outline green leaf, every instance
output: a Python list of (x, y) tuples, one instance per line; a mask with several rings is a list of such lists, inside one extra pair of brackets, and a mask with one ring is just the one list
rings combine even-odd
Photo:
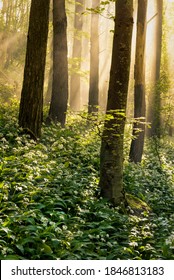
[(22, 258), (20, 256), (16, 255), (8, 255), (2, 259), (7, 260), (19, 260)]
[(44, 243), (42, 244), (41, 245), (41, 250), (48, 254), (52, 254), (53, 252), (50, 246)]
[(24, 248), (22, 244), (16, 244), (16, 246), (20, 251), (23, 255), (24, 253)]

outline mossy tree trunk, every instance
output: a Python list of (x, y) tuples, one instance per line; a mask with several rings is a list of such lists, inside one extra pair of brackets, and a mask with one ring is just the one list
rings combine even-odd
[(24, 75), (23, 85), (21, 95), (19, 115), (19, 125), (23, 128), (27, 129), (36, 137), (40, 137), (41, 133), (41, 128), (43, 109), (43, 89), (44, 77), (46, 54), (47, 41), (48, 33), (49, 11), (49, 6), (50, 0), (32, 0), (31, 4), (29, 24), (27, 43), (26, 58), (25, 62)]
[(133, 138), (131, 143), (130, 154), (129, 156), (130, 160), (136, 163), (141, 162), (143, 152), (145, 132), (145, 53), (146, 31), (146, 24), (147, 4), (147, 0), (138, 0), (137, 24), (136, 45), (135, 71), (134, 78), (135, 76), (134, 97), (134, 118), (135, 118), (133, 126)]
[[(90, 48), (90, 76), (89, 93), (88, 112), (89, 114), (98, 111), (99, 100), (99, 13), (95, 12), (97, 13), (92, 12), (91, 17), (91, 29)], [(100, 0), (93, 0), (92, 3), (92, 8), (94, 9), (99, 6), (100, 2)]]
[(100, 180), (99, 184), (101, 191), (101, 195), (111, 201), (114, 205), (118, 205), (125, 201), (123, 185), (123, 143), (124, 137), (125, 117), (126, 107), (128, 88), (130, 68), (131, 50), (131, 46), (133, 23), (133, 0), (116, 0), (116, 10), (115, 27), (113, 43), (113, 49), (111, 66), (109, 87), (106, 118), (102, 138), (100, 158)]
[(52, 94), (50, 107), (49, 114), (49, 118), (55, 122), (59, 122), (63, 127), (65, 124), (67, 107), (68, 99), (68, 65), (67, 54), (68, 50), (67, 49), (67, 19), (65, 9), (65, 0), (53, 0), (53, 73)]

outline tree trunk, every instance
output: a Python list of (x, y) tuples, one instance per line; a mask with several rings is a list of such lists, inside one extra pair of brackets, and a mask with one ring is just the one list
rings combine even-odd
[(49, 118), (55, 122), (59, 122), (63, 127), (65, 124), (67, 107), (68, 99), (68, 72), (67, 49), (67, 36), (66, 32), (67, 28), (67, 21), (65, 9), (65, 0), (53, 0), (53, 78), (52, 91), (52, 95), (49, 113)]
[[(91, 46), (90, 53), (90, 78), (89, 93), (88, 112), (89, 114), (98, 111), (99, 100), (99, 14), (97, 13), (92, 13), (91, 16), (91, 38), (90, 42)], [(92, 8), (94, 9), (99, 6), (100, 2), (100, 0), (93, 0), (92, 4)]]
[(134, 119), (135, 117), (133, 128), (133, 138), (131, 143), (130, 154), (129, 156), (130, 160), (136, 163), (141, 162), (143, 151), (144, 144), (145, 128), (145, 53), (146, 31), (146, 22), (147, 4), (147, 0), (138, 0), (138, 5), (137, 24), (136, 47), (135, 70), (135, 76), (134, 99)]
[(53, 67), (52, 63), (51, 63), (48, 76), (48, 81), (47, 90), (45, 96), (44, 104), (47, 105), (49, 105), (51, 101), (52, 92), (53, 76)]
[(81, 98), (80, 93), (80, 76), (81, 64), (82, 44), (82, 33), (81, 35), (83, 23), (82, 18), (82, 13), (84, 9), (84, 0), (76, 0), (75, 3), (75, 12), (74, 29), (75, 27), (74, 36), (73, 48), (72, 57), (72, 72), (70, 80), (70, 108), (74, 111), (79, 111), (80, 109), (81, 104), (80, 99)]
[(107, 111), (102, 138), (100, 158), (100, 180), (99, 184), (101, 191), (101, 195), (111, 201), (115, 205), (121, 204), (124, 200), (123, 177), (123, 145), (125, 121), (126, 104), (127, 100), (128, 87), (130, 68), (131, 46), (133, 23), (133, 0), (116, 0), (116, 11), (115, 26), (112, 58), (108, 96)]
[[(49, 50), (50, 54), (49, 55), (50, 59), (50, 63), (48, 76), (47, 87), (44, 98), (44, 105), (49, 105), (51, 102), (52, 91), (53, 77), (53, 35), (52, 33), (52, 38), (49, 46)], [(53, 11), (53, 7), (51, 4), (50, 9), (52, 9), (51, 12)], [(49, 3), (52, 4), (52, 1)], [(52, 17), (52, 14), (49, 16)]]
[(19, 114), (19, 125), (24, 128), (32, 132), (36, 137), (40, 137), (41, 133), (41, 127), (43, 108), (43, 90), (44, 76), (46, 55), (47, 39), (48, 33), (49, 11), (49, 0), (32, 0), (31, 4), (27, 45), (23, 84), (21, 95), (20, 107)]
[(161, 133), (160, 128), (161, 130), (161, 119), (160, 115), (161, 103), (161, 99), (159, 83), (160, 81), (160, 70), (161, 60), (162, 40), (162, 22), (163, 4), (163, 0), (158, 0), (156, 1), (157, 9), (157, 13), (156, 34), (156, 39), (155, 37), (156, 43), (156, 48), (154, 51), (155, 55), (156, 53), (155, 60), (155, 75), (154, 88), (152, 91), (152, 96), (150, 96), (149, 101), (148, 116), (148, 120), (151, 124), (151, 128), (147, 130), (147, 135), (150, 137), (157, 137), (159, 138)]

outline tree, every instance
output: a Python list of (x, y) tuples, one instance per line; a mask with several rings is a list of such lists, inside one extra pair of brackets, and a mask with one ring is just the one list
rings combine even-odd
[[(99, 100), (99, 87), (98, 82), (99, 84), (99, 13), (95, 12), (92, 12), (91, 17), (91, 27), (90, 52), (90, 77), (89, 94), (88, 111), (89, 115), (90, 113), (98, 111)], [(94, 9), (99, 6), (100, 2), (100, 0), (93, 0), (92, 5), (92, 9)]]
[(41, 1), (43, 0), (32, 0), (31, 4), (29, 24), (27, 43), (26, 58), (25, 63), (23, 85), (21, 95), (19, 114), (19, 125), (24, 128), (31, 132), (36, 137), (40, 137), (41, 133), (41, 127), (43, 107), (43, 88), (45, 65), (48, 30), (49, 14), (49, 0)]
[(68, 72), (67, 49), (67, 36), (66, 32), (67, 28), (67, 19), (65, 9), (65, 0), (53, 0), (53, 76), (52, 91), (52, 95), (49, 113), (49, 118), (55, 122), (59, 122), (63, 126), (64, 126), (66, 118), (67, 105), (68, 101)]
[(72, 67), (71, 65), (72, 71), (70, 81), (70, 108), (75, 111), (78, 111), (80, 108), (80, 72), (81, 64), (82, 44), (82, 25), (83, 27), (82, 15), (84, 3), (84, 0), (76, 0), (75, 3), (75, 9), (74, 28), (75, 28), (74, 33), (73, 49), (72, 54)]
[(109, 87), (106, 118), (102, 138), (100, 157), (100, 180), (99, 184), (101, 191), (101, 195), (111, 201), (115, 205), (122, 203), (124, 203), (123, 176), (123, 144), (125, 121), (126, 104), (127, 100), (128, 87), (130, 67), (131, 45), (133, 22), (133, 0), (116, 0), (116, 10), (115, 27), (113, 43), (112, 61), (111, 66)]
[(146, 31), (146, 22), (147, 4), (147, 0), (138, 0), (137, 24), (136, 47), (135, 70), (134, 77), (135, 77), (134, 96), (134, 118), (135, 118), (133, 126), (133, 138), (131, 143), (130, 154), (129, 156), (130, 160), (136, 163), (141, 161), (143, 150), (144, 145), (145, 127), (145, 53)]
[[(53, 69), (52, 60), (51, 63), (49, 70), (48, 76), (48, 80), (47, 89), (45, 95), (44, 104), (49, 105), (51, 101), (52, 92), (53, 76)], [(53, 56), (53, 53), (52, 54)]]
[(158, 137), (159, 139), (161, 132), (161, 112), (160, 114), (161, 108), (161, 99), (159, 83), (160, 81), (160, 69), (161, 61), (162, 41), (162, 24), (163, 4), (163, 0), (156, 0), (157, 9), (156, 22), (156, 36), (155, 41), (156, 41), (154, 53), (155, 54), (154, 69), (154, 89), (152, 90), (152, 94), (149, 99), (148, 116), (148, 120), (151, 124), (151, 128), (147, 130), (149, 138), (150, 137)]

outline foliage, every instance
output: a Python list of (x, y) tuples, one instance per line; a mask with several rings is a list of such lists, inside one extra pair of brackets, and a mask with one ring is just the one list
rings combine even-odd
[(81, 62), (84, 60), (81, 58), (75, 57), (73, 58), (69, 58), (68, 61), (68, 71), (70, 75), (73, 75), (74, 74), (79, 76), (85, 80), (85, 81), (89, 81), (88, 80), (89, 71), (81, 70)]
[(109, 0), (107, 1), (101, 1), (99, 5), (94, 8), (86, 8), (86, 11), (82, 14), (88, 15), (86, 14), (93, 13), (98, 14), (107, 18), (108, 19), (114, 20), (115, 18), (114, 13), (110, 12), (108, 8), (112, 4), (114, 4), (112, 3), (116, 1), (114, 0)]
[[(167, 143), (165, 138), (165, 146), (161, 143), (157, 146), (153, 142), (154, 140), (150, 141), (147, 146), (146, 155), (141, 165), (129, 164), (126, 165), (125, 170), (124, 182), (126, 187), (126, 190), (137, 196), (144, 201), (151, 207), (152, 211), (147, 219), (148, 223), (144, 224), (146, 229), (143, 234), (147, 235), (149, 247), (153, 250), (146, 251), (146, 258), (150, 258), (152, 257), (158, 259), (163, 259), (174, 258), (173, 241), (174, 219), (173, 221), (174, 202), (173, 198), (174, 194), (174, 181), (172, 165), (173, 165), (173, 160), (171, 156), (173, 152), (173, 144)], [(140, 231), (139, 236), (141, 240), (142, 234)], [(142, 223), (141, 218), (138, 222)], [(140, 249), (139, 244), (136, 244)]]
[(0, 83), (0, 102), (4, 103), (5, 102), (9, 102), (12, 97), (13, 99), (14, 95), (14, 90), (13, 86), (12, 86), (8, 84), (4, 84)]
[(85, 117), (69, 115), (67, 127), (63, 129), (58, 125), (53, 124), (49, 127), (43, 125), (42, 139), (37, 144), (27, 136), (23, 135), (21, 130), (18, 126), (16, 104), (11, 104), (10, 108), (6, 105), (0, 108), (0, 227), (0, 259), (7, 259), (134, 259), (174, 259), (174, 223), (173, 214), (174, 210), (173, 195), (173, 178), (172, 160), (173, 148), (169, 144), (160, 154), (162, 166), (157, 160), (153, 150), (148, 149), (142, 165), (125, 164), (124, 180), (126, 191), (146, 202), (152, 211), (143, 211), (140, 215), (136, 215), (130, 205), (124, 214), (121, 209), (112, 207), (104, 200), (98, 197), (99, 159), (100, 138), (98, 134), (97, 126), (87, 124)]

